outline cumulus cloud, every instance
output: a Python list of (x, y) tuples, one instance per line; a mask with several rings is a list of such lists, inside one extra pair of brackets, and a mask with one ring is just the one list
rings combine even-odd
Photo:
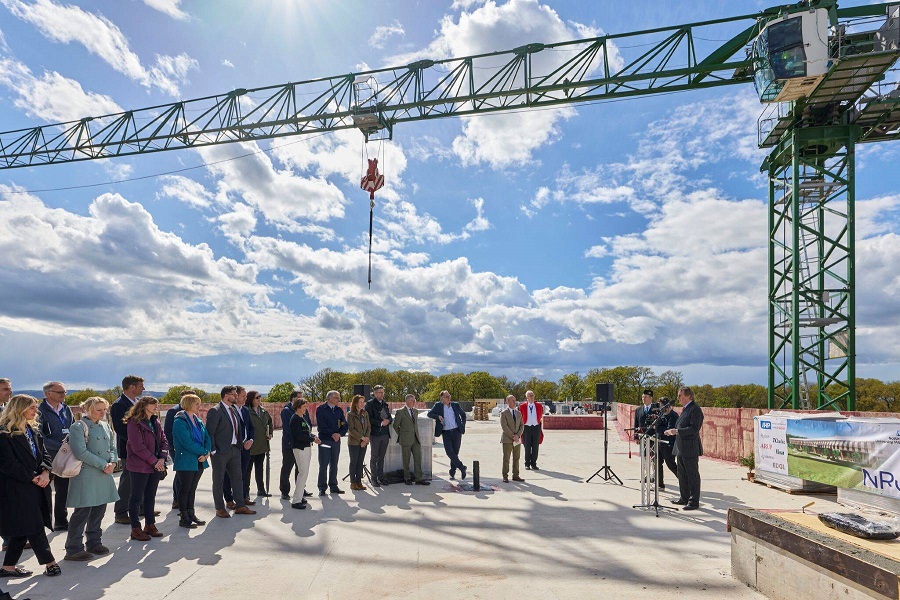
[(405, 35), (405, 29), (399, 21), (395, 20), (389, 25), (377, 26), (369, 40), (369, 45), (374, 48), (379, 49), (383, 49), (388, 39), (395, 36), (399, 36), (401, 37)]
[(227, 59), (223, 59), (221, 63), (222, 66), (229, 68), (235, 68), (235, 66), (231, 61)]
[[(505, 4), (465, 2), (454, 4), (453, 8), (462, 8), (463, 12), (456, 17), (447, 14), (442, 20), (436, 37), (426, 49), (389, 59), (391, 64), (400, 64), (421, 58), (440, 59), (511, 49), (532, 42), (550, 43), (600, 35), (599, 30), (581, 24), (565, 22), (553, 9), (534, 0), (511, 0)], [(452, 143), (452, 150), (464, 165), (486, 164), (496, 169), (522, 165), (531, 161), (535, 150), (558, 139), (560, 122), (576, 115), (575, 108), (565, 107), (560, 109), (523, 111), (518, 113), (463, 118), (463, 131)], [(532, 62), (535, 75), (550, 73), (570, 56), (564, 54), (546, 52), (533, 55)], [(475, 86), (483, 85), (492, 72), (475, 69)], [(621, 63), (616, 52), (609, 52), (612, 65)], [(591, 74), (603, 63), (600, 56), (591, 67)]]
[[(180, 85), (186, 82), (187, 72), (198, 67), (197, 61), (183, 53), (177, 56), (157, 55), (155, 64), (146, 66), (131, 48), (127, 38), (115, 24), (103, 15), (86, 11), (77, 6), (57, 4), (50, 0), (37, 0), (30, 2), (19, 0), (0, 0), (5, 7), (16, 17), (33, 25), (48, 39), (65, 44), (74, 42), (81, 45), (89, 52), (99, 57), (117, 71), (146, 87), (155, 87), (170, 95), (178, 96)], [(152, 0), (157, 4), (178, 5), (164, 0)]]
[[(45, 206), (38, 198), (4, 186), (0, 190), (0, 250), (7, 259), (0, 275), (5, 292), (0, 302), (0, 329), (75, 338), (129, 354), (137, 352), (175, 352), (195, 356), (232, 350), (239, 337), (242, 345), (264, 351), (271, 329), (296, 341), (305, 336), (307, 319), (286, 313), (268, 299), (268, 290), (256, 282), (259, 267), (224, 257), (216, 258), (207, 244), (191, 245), (173, 234), (162, 231), (142, 206), (115, 194), (102, 194), (91, 203), (87, 216)], [(20, 239), (40, 240), (40, 244), (21, 244)], [(247, 333), (246, 339), (235, 330)]]
[(54, 71), (46, 71), (39, 77), (34, 75), (26, 65), (10, 57), (0, 57), (0, 83), (10, 89), (14, 94), (13, 105), (30, 117), (52, 122), (62, 122), (76, 120), (89, 115), (94, 116), (120, 112), (123, 111), (116, 102), (108, 96), (84, 90), (79, 82), (65, 77)]

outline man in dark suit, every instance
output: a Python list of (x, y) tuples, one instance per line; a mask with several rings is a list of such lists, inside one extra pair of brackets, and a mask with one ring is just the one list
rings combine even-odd
[[(304, 394), (299, 390), (295, 390), (291, 392), (288, 403), (284, 406), (281, 412), (282, 442), (282, 463), (280, 475), (280, 484), (281, 498), (285, 500), (291, 500), (290, 490), (291, 486), (291, 471), (296, 470), (295, 465), (295, 459), (291, 442), (291, 437), (289, 429), (290, 420), (295, 414), (292, 408), (292, 404), (295, 399), (302, 399)], [(304, 417), (311, 426), (307, 412), (304, 413)], [(304, 493), (304, 496), (311, 496), (311, 493)]]
[(450, 461), (449, 479), (455, 479), (456, 469), (460, 470), (462, 479), (466, 478), (467, 467), (461, 461), (458, 456), (460, 450), (462, 436), (465, 432), (466, 416), (458, 402), (452, 402), (450, 391), (443, 390), (440, 395), (441, 400), (432, 407), (427, 416), (435, 420), (435, 436), (441, 436), (445, 451)]
[(674, 410), (670, 399), (664, 397), (659, 401), (660, 410), (660, 414), (656, 422), (656, 427), (659, 440), (658, 450), (659, 454), (658, 471), (657, 475), (659, 484), (659, 489), (665, 489), (664, 480), (664, 468), (668, 467), (677, 478), (677, 471), (676, 460), (673, 453), (674, 445), (676, 437), (665, 435), (666, 431), (675, 427), (679, 415)]
[(410, 485), (414, 484), (409, 470), (410, 457), (412, 456), (414, 464), (415, 485), (430, 485), (424, 478), (422, 468), (421, 443), (418, 428), (418, 411), (415, 407), (416, 397), (412, 394), (407, 394), (405, 398), (405, 407), (398, 410), (393, 422), (393, 427), (397, 435), (397, 440), (401, 447), (402, 460), (405, 484)]
[[(66, 390), (62, 382), (52, 381), (43, 385), (44, 399), (39, 406), (41, 429), (47, 451), (50, 456), (51, 461), (54, 460), (63, 442), (68, 435), (70, 426), (75, 421), (71, 409), (65, 404)], [(53, 482), (55, 497), (53, 502), (54, 522), (54, 531), (64, 531), (68, 529), (68, 517), (66, 507), (69, 478), (54, 477)]]
[(224, 495), (228, 509), (234, 509), (236, 505), (234, 499), (239, 495), (244, 497), (245, 505), (250, 506), (255, 505), (255, 501), (249, 499), (249, 484), (250, 448), (253, 444), (255, 433), (248, 408), (246, 406), (246, 399), (247, 393), (245, 388), (241, 386), (235, 386), (237, 393), (235, 408), (244, 428), (244, 440), (241, 445), (241, 464), (242, 482), (241, 486), (233, 486), (229, 476), (226, 471), (223, 486)]
[(372, 399), (367, 401), (365, 407), (371, 426), (370, 443), (371, 447), (370, 470), (373, 486), (378, 487), (386, 484), (384, 473), (384, 461), (390, 437), (390, 427), (393, 420), (388, 404), (384, 400), (385, 390), (383, 386), (375, 385)]
[(673, 428), (668, 430), (664, 434), (675, 436), (674, 454), (677, 460), (677, 468), (680, 490), (680, 498), (671, 501), (675, 504), (684, 505), (683, 510), (695, 510), (699, 508), (699, 501), (701, 481), (699, 470), (699, 458), (702, 454), (702, 445), (700, 434), (704, 418), (702, 410), (694, 401), (692, 390), (688, 387), (683, 387), (679, 389), (677, 400), (684, 407)]
[(642, 405), (637, 408), (634, 413), (634, 434), (633, 436), (635, 440), (639, 439), (639, 436), (645, 434), (651, 411), (658, 408), (658, 405), (653, 403), (653, 390), (647, 389), (642, 392)]
[[(127, 427), (123, 420), (126, 413), (134, 404), (137, 398), (144, 393), (144, 379), (134, 375), (128, 375), (122, 379), (122, 394), (111, 407), (110, 414), (114, 431), (116, 435), (118, 458), (124, 466), (127, 456)], [(128, 512), (128, 506), (131, 493), (131, 473), (125, 468), (121, 471), (118, 488), (119, 500), (114, 504), (115, 522), (122, 524), (131, 524)], [(139, 508), (143, 515), (143, 502)]]
[[(235, 405), (237, 401), (237, 391), (235, 386), (224, 386), (220, 392), (221, 402), (207, 412), (207, 429), (212, 442), (211, 455), (213, 478), (213, 491), (216, 516), (222, 518), (230, 518), (224, 499), (224, 480), (226, 472), (237, 490), (242, 490), (241, 451), (245, 437), (245, 430)], [(239, 492), (235, 498), (235, 514), (250, 515), (257, 513), (245, 505), (243, 494)]]

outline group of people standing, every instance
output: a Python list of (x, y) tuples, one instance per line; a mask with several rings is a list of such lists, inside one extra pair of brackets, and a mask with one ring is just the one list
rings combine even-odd
[(658, 464), (656, 480), (660, 489), (665, 489), (664, 480), (664, 466), (677, 476), (679, 484), (679, 497), (670, 501), (674, 504), (682, 505), (684, 510), (695, 510), (699, 508), (701, 480), (699, 470), (699, 458), (703, 453), (700, 431), (704, 420), (702, 409), (696, 404), (691, 387), (680, 387), (676, 399), (683, 408), (680, 414), (674, 411), (671, 400), (663, 396), (658, 403), (654, 403), (653, 390), (644, 390), (642, 396), (642, 405), (637, 407), (634, 414), (634, 429), (635, 439), (645, 434), (657, 437), (656, 451), (658, 455)]
[[(249, 481), (255, 468), (257, 496), (270, 497), (262, 471), (274, 427), (273, 419), (261, 405), (262, 395), (239, 386), (223, 386), (218, 403), (201, 418), (201, 398), (190, 389), (182, 393), (177, 407), (167, 412), (163, 423), (158, 414), (159, 399), (144, 394), (144, 379), (130, 374), (122, 380), (122, 395), (111, 405), (103, 397), (90, 397), (81, 404), (79, 420), (65, 403), (67, 391), (61, 382), (46, 383), (43, 401), (23, 394), (13, 396), (10, 380), (0, 378), (0, 532), (5, 552), (0, 577), (27, 577), (33, 573), (16, 566), (24, 550), (30, 546), (48, 577), (62, 573), (50, 549), (46, 530), (67, 531), (65, 560), (86, 561), (111, 552), (102, 542), (102, 522), (109, 504), (114, 503), (115, 522), (131, 525), (131, 539), (146, 542), (164, 535), (156, 528), (158, 483), (167, 477), (169, 459), (174, 470), (173, 507), (179, 510), (179, 526), (192, 529), (205, 524), (195, 511), (195, 495), (203, 473), (211, 467), (215, 516), (253, 515)], [(345, 493), (338, 485), (338, 465), (343, 437), (347, 437), (350, 458), (349, 475), (351, 489), (362, 491), (366, 456), (369, 447), (370, 482), (377, 487), (389, 485), (383, 467), (392, 429), (401, 448), (404, 484), (430, 485), (423, 472), (418, 410), (414, 394), (405, 395), (405, 406), (392, 413), (379, 384), (370, 399), (355, 395), (346, 414), (340, 405), (340, 392), (332, 390), (316, 411), (316, 434), (301, 390), (294, 391), (281, 413), (283, 459), (280, 477), (281, 497), (298, 510), (309, 507), (307, 485), (313, 446), (317, 449), (319, 467), (317, 486), (320, 495)], [(511, 457), (513, 481), (524, 481), (519, 475), (520, 448), (525, 445), (525, 468), (536, 470), (543, 409), (530, 391), (520, 407), (513, 396), (507, 397), (508, 409), (501, 418), (504, 457), (503, 476), (507, 482)], [(459, 457), (467, 414), (446, 390), (426, 415), (434, 421), (434, 435), (441, 438), (450, 463), (450, 479), (467, 477), (467, 467)], [(53, 476), (54, 459), (64, 446), (82, 466), (73, 477)], [(121, 460), (123, 467), (117, 486), (113, 474)]]

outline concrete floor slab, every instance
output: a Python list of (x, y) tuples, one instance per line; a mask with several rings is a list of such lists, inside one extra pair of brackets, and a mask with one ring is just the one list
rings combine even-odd
[[(637, 453), (629, 460), (627, 443), (609, 435), (610, 464), (625, 486), (584, 480), (602, 466), (602, 431), (549, 431), (540, 451), (539, 472), (523, 470), (524, 484), (503, 484), (500, 480), (501, 447), (499, 421), (469, 423), (460, 454), (466, 465), (480, 459), (483, 482), (501, 488), (493, 493), (453, 492), (447, 479), (448, 461), (438, 443), (434, 457), (437, 480), (429, 487), (393, 485), (377, 491), (351, 492), (339, 497), (310, 498), (313, 510), (295, 510), (279, 498), (259, 499), (257, 516), (216, 519), (213, 515), (210, 472), (203, 475), (197, 497), (197, 513), (210, 522), (196, 531), (178, 528), (176, 512), (170, 511), (172, 476), (161, 484), (157, 507), (164, 511), (157, 525), (167, 536), (144, 543), (128, 541), (129, 527), (112, 523), (112, 509), (108, 510), (103, 541), (113, 554), (89, 563), (62, 563), (63, 575), (52, 579), (41, 575), (0, 584), (17, 596), (51, 600), (150, 599), (182, 600), (248, 598), (428, 598), (449, 595), (459, 598), (594, 598), (613, 593), (618, 600), (673, 594), (689, 598), (739, 599), (764, 597), (731, 577), (730, 538), (724, 528), (728, 507), (796, 509), (810, 501), (810, 496), (792, 495), (740, 480), (746, 469), (726, 463), (701, 459), (702, 505), (701, 511), (655, 514), (630, 508), (640, 500)], [(276, 492), (280, 460), (280, 432), (276, 432), (272, 462), (273, 487)], [(665, 503), (677, 496), (677, 480), (667, 472), (668, 489), (660, 495)], [(50, 541), (57, 558), (62, 559), (65, 534), (53, 533)], [(816, 509), (834, 509), (833, 496), (815, 496)], [(26, 551), (24, 566), (39, 573), (40, 569), (32, 554)], [(314, 491), (317, 468), (315, 460), (307, 489)], [(349, 460), (345, 449), (341, 458), (341, 475), (346, 473)]]

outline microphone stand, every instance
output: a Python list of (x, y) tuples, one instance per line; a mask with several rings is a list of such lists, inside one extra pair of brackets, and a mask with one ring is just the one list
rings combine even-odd
[(658, 473), (659, 469), (659, 443), (667, 444), (666, 440), (660, 441), (659, 432), (656, 426), (661, 415), (657, 415), (655, 419), (645, 429), (653, 431), (653, 435), (644, 434), (640, 439), (641, 457), (641, 504), (633, 505), (633, 508), (644, 509), (653, 509), (658, 519), (661, 510), (675, 511), (675, 508), (660, 505), (658, 501), (659, 483)]

